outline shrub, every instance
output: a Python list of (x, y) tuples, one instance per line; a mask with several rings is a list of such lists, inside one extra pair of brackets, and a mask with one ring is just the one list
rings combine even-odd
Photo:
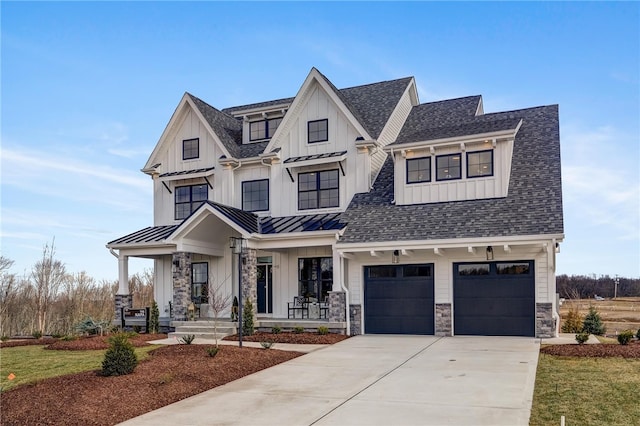
[(60, 338), (62, 339), (60, 340), (65, 341), (73, 341), (77, 339), (77, 337), (73, 335), (66, 335)]
[(75, 325), (74, 327), (77, 332), (82, 334), (95, 335), (99, 334), (102, 335), (104, 331), (108, 331), (110, 327), (110, 324), (108, 320), (94, 320), (92, 317), (88, 316), (82, 320)]
[(631, 330), (625, 330), (621, 332), (620, 332), (617, 337), (618, 342), (622, 345), (626, 345), (630, 342), (634, 335), (633, 331)]
[(195, 339), (195, 335), (193, 334), (189, 334), (184, 336), (179, 340), (183, 343), (188, 345), (192, 344)]
[(591, 306), (590, 305), (589, 312), (585, 317), (583, 324), (582, 332), (590, 334), (599, 335), (604, 335), (606, 328), (603, 323), (600, 316), (595, 307)]
[(274, 344), (274, 342), (267, 341), (264, 341), (260, 342), (261, 346), (265, 349), (270, 349)]
[(324, 326), (320, 326), (319, 328), (318, 326), (318, 334), (321, 335), (325, 335), (329, 334), (329, 330), (328, 327)]
[(254, 318), (253, 305), (250, 299), (247, 298), (244, 305), (243, 310), (242, 327), (243, 335), (250, 336), (254, 334)]
[(159, 311), (158, 306), (155, 300), (154, 299), (152, 306), (150, 310), (149, 327), (148, 333), (155, 334), (159, 333)]
[(0, 341), (5, 342), (9, 340), (10, 339), (9, 336), (3, 335), (0, 337)]
[(43, 334), (41, 331), (35, 331), (32, 333), (32, 337), (36, 339), (38, 339), (42, 338)]
[(300, 334), (304, 332), (304, 327), (300, 326), (296, 326), (295, 328), (294, 326), (293, 332), (297, 334)]
[(570, 310), (567, 314), (566, 318), (563, 321), (561, 329), (562, 333), (581, 333), (583, 326), (583, 319), (579, 313), (578, 309), (576, 308)]
[(640, 328), (639, 328), (636, 334), (636, 338), (640, 340)]
[(578, 343), (580, 344), (584, 344), (589, 338), (589, 334), (587, 333), (578, 333), (575, 338)]
[(106, 352), (102, 365), (102, 374), (105, 376), (113, 376), (126, 375), (132, 373), (137, 365), (138, 361), (132, 344), (130, 343), (126, 334), (120, 333), (109, 338), (110, 346)]
[(278, 334), (282, 332), (281, 327), (277, 326), (273, 326), (275, 327), (272, 327), (272, 334)]
[(205, 349), (209, 357), (214, 357), (216, 356), (220, 349), (221, 348), (217, 347), (213, 346), (215, 347), (208, 347)]
[(141, 332), (142, 328), (142, 327), (138, 325), (135, 325), (132, 327), (134, 332), (137, 334)]

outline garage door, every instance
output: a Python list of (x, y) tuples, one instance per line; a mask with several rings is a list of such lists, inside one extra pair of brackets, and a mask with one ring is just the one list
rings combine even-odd
[(434, 306), (433, 265), (428, 263), (423, 265), (407, 265), (373, 266), (365, 267), (364, 309), (365, 333), (382, 334), (434, 334)]
[(516, 262), (459, 263), (454, 265), (454, 334), (459, 335), (535, 336), (535, 282), (533, 261)]

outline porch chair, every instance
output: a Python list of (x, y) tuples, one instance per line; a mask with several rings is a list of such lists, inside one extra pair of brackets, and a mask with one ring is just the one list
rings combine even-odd
[(296, 318), (296, 312), (299, 311), (301, 312), (301, 316), (304, 320), (306, 312), (306, 318), (309, 318), (309, 312), (308, 303), (306, 298), (302, 296), (295, 296), (293, 303), (288, 301), (288, 318)]
[(319, 318), (322, 319), (327, 319), (328, 317), (329, 304), (327, 298), (325, 298), (320, 302), (319, 307)]

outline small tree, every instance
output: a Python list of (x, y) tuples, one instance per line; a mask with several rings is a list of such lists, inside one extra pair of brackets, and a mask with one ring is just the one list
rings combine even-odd
[(159, 331), (159, 311), (158, 306), (156, 301), (154, 300), (151, 307), (150, 312), (149, 324), (149, 328), (148, 332), (152, 334), (157, 334)]
[(581, 333), (583, 326), (583, 319), (578, 310), (577, 305), (567, 313), (566, 317), (563, 321), (561, 329), (562, 333)]
[(591, 306), (590, 305), (589, 312), (585, 317), (583, 324), (583, 332), (585, 333), (597, 335), (602, 335), (606, 332), (606, 328), (602, 321), (600, 316), (595, 307)]
[[(210, 285), (208, 293), (209, 303), (210, 308), (213, 313), (214, 317), (214, 331), (215, 347), (218, 348), (217, 329), (217, 325), (218, 319), (221, 313), (229, 307), (230, 295), (223, 293), (221, 288), (223, 284), (216, 286)], [(213, 277), (210, 277), (209, 282), (212, 283), (213, 281)]]
[(106, 352), (102, 365), (102, 374), (105, 376), (113, 376), (126, 375), (132, 373), (137, 365), (138, 360), (133, 346), (129, 341), (127, 335), (123, 333), (119, 333), (109, 338), (110, 346)]
[(250, 299), (247, 298), (244, 305), (243, 309), (242, 326), (242, 330), (244, 335), (249, 336), (254, 334), (254, 318), (253, 305)]

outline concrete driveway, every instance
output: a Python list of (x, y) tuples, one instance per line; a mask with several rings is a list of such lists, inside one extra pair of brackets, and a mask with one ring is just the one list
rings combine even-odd
[(354, 337), (141, 416), (124, 423), (128, 425), (398, 425), (527, 425), (531, 407), (540, 340), (532, 338), (502, 337), (455, 337), (366, 335)]

